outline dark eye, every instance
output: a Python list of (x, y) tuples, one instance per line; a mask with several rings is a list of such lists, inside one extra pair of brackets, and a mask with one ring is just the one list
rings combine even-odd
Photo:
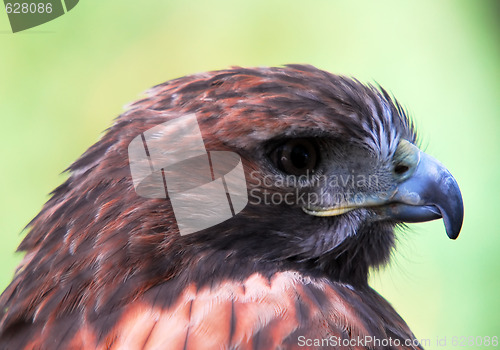
[(311, 174), (314, 170), (317, 164), (318, 156), (317, 147), (314, 141), (309, 139), (292, 139), (281, 145), (273, 151), (271, 157), (278, 169), (287, 174), (294, 175), (298, 175)]

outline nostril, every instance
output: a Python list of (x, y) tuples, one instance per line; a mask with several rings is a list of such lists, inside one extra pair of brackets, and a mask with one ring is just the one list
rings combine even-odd
[(418, 166), (420, 154), (420, 150), (415, 146), (409, 142), (405, 140), (400, 140), (398, 147), (397, 147), (392, 159), (392, 175), (397, 182), (401, 182), (404, 181), (411, 176)]
[(395, 166), (394, 171), (396, 174), (401, 175), (405, 173), (409, 170), (409, 166), (403, 164), (399, 164)]

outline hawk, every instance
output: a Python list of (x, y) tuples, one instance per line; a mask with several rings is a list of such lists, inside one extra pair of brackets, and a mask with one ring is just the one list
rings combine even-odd
[[(0, 299), (0, 349), (422, 349), (408, 326), (388, 302), (367, 284), (370, 269), (387, 263), (394, 247), (395, 229), (409, 223), (442, 218), (449, 238), (456, 239), (463, 221), (463, 203), (457, 182), (443, 165), (417, 147), (415, 127), (399, 103), (383, 89), (303, 64), (271, 68), (235, 68), (182, 77), (153, 87), (144, 98), (130, 105), (114, 122), (104, 136), (69, 167), (69, 179), (53, 191), (52, 196), (28, 226), (29, 231), (17, 250), (27, 253)], [(134, 184), (129, 147), (133, 140), (154, 128), (187, 115), (195, 115), (206, 152), (230, 152), (239, 156), (248, 193), (246, 204), (227, 219), (188, 234), (182, 234), (168, 183), (163, 196), (141, 195)], [(176, 148), (186, 147), (177, 127), (164, 130)], [(182, 212), (191, 218), (210, 219), (210, 213), (185, 205)], [(196, 195), (183, 194), (191, 203), (206, 204), (212, 196), (200, 192)], [(186, 179), (199, 175), (201, 168), (185, 172)], [(225, 188), (228, 201), (232, 182), (228, 180)], [(154, 152), (168, 146), (156, 141)], [(152, 181), (149, 190), (158, 191)], [(222, 175), (211, 173), (214, 181)]]

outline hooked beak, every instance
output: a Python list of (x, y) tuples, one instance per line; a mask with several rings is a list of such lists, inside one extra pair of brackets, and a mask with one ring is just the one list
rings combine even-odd
[(423, 222), (443, 218), (446, 231), (450, 239), (457, 239), (462, 226), (464, 211), (462, 197), (458, 184), (449, 171), (437, 160), (421, 151), (415, 146), (407, 141), (402, 140), (398, 149), (401, 148), (400, 156), (403, 160), (404, 166), (408, 169), (400, 179), (396, 189), (388, 194), (370, 195), (360, 203), (350, 203), (330, 208), (302, 208), (307, 214), (318, 216), (332, 216), (339, 215), (354, 209), (362, 207), (369, 207), (375, 211), (378, 219), (390, 219), (402, 222)]

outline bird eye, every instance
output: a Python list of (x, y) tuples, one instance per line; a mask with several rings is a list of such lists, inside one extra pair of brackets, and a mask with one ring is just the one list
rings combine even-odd
[(274, 150), (271, 157), (278, 169), (287, 174), (300, 176), (311, 172), (316, 168), (318, 158), (316, 145), (312, 140), (306, 139), (293, 139), (286, 142)]

